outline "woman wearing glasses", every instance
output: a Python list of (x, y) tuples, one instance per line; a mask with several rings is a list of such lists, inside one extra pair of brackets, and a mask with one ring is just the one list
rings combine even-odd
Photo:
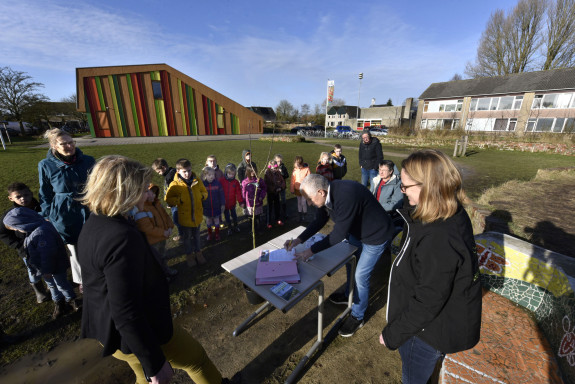
[(76, 245), (80, 231), (89, 213), (88, 209), (76, 200), (86, 181), (89, 171), (94, 165), (95, 161), (93, 157), (83, 154), (81, 150), (76, 148), (75, 142), (67, 132), (58, 128), (47, 130), (44, 136), (49, 142), (50, 147), (45, 159), (41, 160), (38, 165), (39, 179), (40, 188), (39, 193), (41, 208), (41, 214), (53, 224), (66, 244), (71, 254), (70, 261), (73, 281), (81, 286), (82, 282), (80, 267), (77, 260)]
[(426, 383), (432, 374), (436, 364), (442, 360), (446, 353), (454, 353), (472, 348), (479, 341), (481, 320), (481, 288), (478, 265), (471, 222), (463, 206), (466, 197), (462, 187), (461, 175), (449, 158), (439, 151), (425, 150), (413, 153), (402, 162), (401, 179), (401, 190), (407, 197), (410, 207), (398, 211), (405, 221), (403, 245), (392, 265), (388, 288), (387, 323), (380, 336), (380, 343), (393, 350), (398, 348), (402, 359), (402, 383)]

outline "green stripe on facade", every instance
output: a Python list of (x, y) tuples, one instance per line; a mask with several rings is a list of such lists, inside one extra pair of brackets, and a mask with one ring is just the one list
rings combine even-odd
[(196, 115), (194, 97), (194, 93), (193, 88), (189, 87), (191, 86), (186, 86), (186, 90), (188, 97), (187, 96), (188, 106), (188, 116), (190, 120), (190, 124), (191, 134), (194, 135), (198, 135), (197, 119)]
[(101, 81), (99, 76), (94, 77), (95, 81), (101, 110), (104, 111), (106, 110), (105, 100), (104, 99), (102, 90)]
[(182, 85), (181, 80), (178, 79), (177, 82), (178, 91), (180, 107), (180, 114), (182, 119), (183, 135), (187, 135), (186, 115), (185, 112), (183, 96), (182, 89)]
[(158, 127), (158, 135), (160, 136), (164, 136), (163, 132), (164, 130), (163, 126), (162, 125), (162, 119), (160, 115), (160, 109), (159, 105), (158, 100), (155, 100), (154, 103), (155, 110), (156, 114), (156, 118)]
[(114, 84), (113, 77), (112, 75), (108, 75), (108, 81), (110, 89), (112, 102), (113, 102), (114, 112), (114, 113), (118, 127), (118, 132), (120, 136), (121, 137), (125, 137), (120, 116)]
[(132, 114), (134, 122), (136, 134), (138, 137), (141, 136), (139, 126), (138, 116), (136, 108), (132, 85), (131, 80), (131, 74), (127, 74), (126, 76), (128, 87), (129, 94), (130, 98), (130, 102), (132, 110)]
[(88, 122), (88, 123), (92, 137), (96, 137), (95, 132), (94, 126), (93, 122), (90, 108), (88, 100), (88, 96), (86, 92), (85, 93), (85, 103), (86, 113), (85, 115)]
[(208, 98), (206, 98), (207, 101), (208, 117), (209, 134), (212, 135), (213, 135), (213, 125), (212, 114), (212, 110), (211, 105), (212, 107), (212, 101)]
[(114, 87), (115, 87), (116, 97), (118, 107), (118, 111), (122, 124), (122, 128), (124, 136), (127, 137), (129, 136), (126, 119), (125, 112), (122, 95), (119, 83), (118, 76), (119, 75), (113, 75)]

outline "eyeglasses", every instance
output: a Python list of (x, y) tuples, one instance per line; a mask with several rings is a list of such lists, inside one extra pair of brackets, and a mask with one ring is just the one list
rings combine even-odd
[(408, 185), (400, 184), (400, 188), (401, 192), (405, 193), (407, 189), (412, 187), (414, 186), (418, 186), (422, 184), (420, 183), (415, 183), (417, 184)]

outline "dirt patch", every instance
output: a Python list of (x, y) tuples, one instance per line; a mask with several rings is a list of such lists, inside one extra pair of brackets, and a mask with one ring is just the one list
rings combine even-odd
[(569, 214), (575, 211), (575, 168), (560, 170), (540, 170), (532, 181), (524, 182), (513, 180), (485, 192), (478, 201), (479, 204), (486, 205), (492, 211), (491, 216), (486, 218), (487, 223), (491, 220), (500, 223), (497, 230), (517, 236), (542, 247), (568, 256), (575, 257), (575, 221), (570, 218)]

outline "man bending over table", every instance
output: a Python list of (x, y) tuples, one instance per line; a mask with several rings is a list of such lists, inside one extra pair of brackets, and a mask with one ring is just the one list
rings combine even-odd
[[(313, 205), (318, 208), (315, 219), (308, 226), (295, 240), (286, 242), (285, 247), (290, 250), (299, 244), (303, 243), (316, 233), (321, 230), (331, 217), (335, 225), (331, 233), (322, 240), (300, 253), (296, 253), (297, 259), (305, 262), (314, 254), (337, 244), (347, 238), (349, 243), (357, 247), (359, 256), (355, 275), (355, 284), (351, 314), (346, 320), (339, 331), (340, 336), (349, 337), (364, 325), (364, 315), (368, 305), (369, 295), (369, 286), (371, 274), (376, 264), (391, 240), (393, 233), (393, 226), (389, 216), (368, 189), (355, 181), (347, 180), (335, 180), (330, 183), (323, 176), (316, 174), (309, 174), (300, 185), (301, 194), (307, 199), (309, 205)], [(350, 267), (347, 265), (348, 275), (345, 293), (335, 293), (330, 296), (330, 301), (336, 304), (343, 304), (347, 305), (349, 293)]]

